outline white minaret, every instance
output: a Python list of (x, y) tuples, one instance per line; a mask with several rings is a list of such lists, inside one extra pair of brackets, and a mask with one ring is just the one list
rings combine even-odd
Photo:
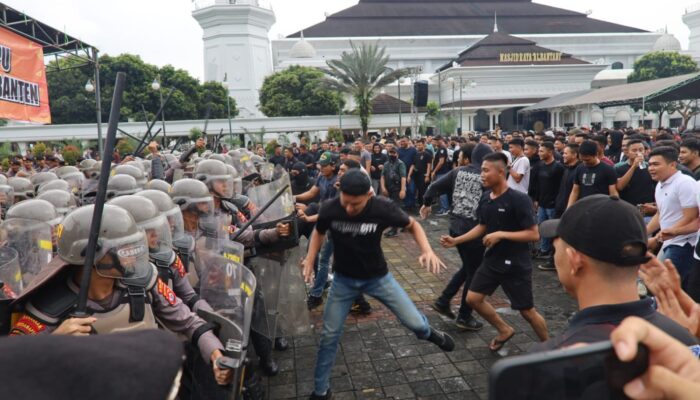
[(690, 30), (688, 53), (697, 61), (700, 61), (700, 3), (687, 8), (686, 12), (683, 16), (683, 22), (687, 25)]
[(241, 117), (252, 117), (263, 116), (257, 106), (259, 102), (259, 91), (265, 77), (273, 72), (270, 44), (268, 33), (275, 22), (275, 15), (270, 7), (261, 5), (259, 0), (203, 0), (195, 2), (195, 9), (192, 14), (203, 29), (205, 80), (222, 82), (226, 75), (230, 96), (235, 98)]

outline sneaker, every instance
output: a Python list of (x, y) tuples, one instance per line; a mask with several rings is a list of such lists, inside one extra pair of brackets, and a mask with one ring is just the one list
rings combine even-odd
[(545, 271), (556, 271), (556, 268), (554, 264), (550, 262), (543, 264), (538, 264), (537, 268), (540, 270)]
[(477, 331), (483, 328), (483, 324), (477, 320), (473, 317), (466, 319), (459, 317), (455, 322), (455, 324), (458, 328), (469, 331)]
[(366, 301), (362, 301), (364, 302), (355, 302), (351, 308), (350, 312), (354, 314), (364, 315), (368, 315), (371, 314), (372, 310), (371, 305)]
[(441, 217), (449, 215), (449, 212), (444, 210), (439, 210), (434, 216)]
[(454, 350), (455, 344), (451, 336), (444, 332), (438, 330), (432, 327), (431, 328), (431, 334), (427, 340), (437, 345), (441, 350), (449, 352)]
[(536, 259), (541, 260), (550, 260), (554, 257), (553, 256), (551, 251), (547, 252), (538, 251), (535, 257)]
[(312, 393), (309, 398), (309, 400), (328, 400), (332, 399), (332, 396), (331, 389), (329, 388), (325, 395), (318, 395), (313, 392)]
[(313, 310), (323, 304), (323, 298), (319, 296), (319, 297), (310, 295), (307, 300), (307, 306), (309, 311)]
[(435, 311), (444, 316), (452, 320), (453, 320), (457, 317), (456, 316), (451, 309), (449, 305), (446, 306), (441, 304), (437, 301), (433, 303), (432, 302), (431, 306)]
[(389, 238), (397, 236), (398, 234), (396, 229), (392, 229), (384, 233), (384, 237)]

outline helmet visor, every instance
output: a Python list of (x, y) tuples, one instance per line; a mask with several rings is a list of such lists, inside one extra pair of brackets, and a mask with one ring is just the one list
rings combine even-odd
[(208, 180), (211, 190), (221, 198), (229, 198), (233, 197), (234, 191), (234, 181), (232, 176), (226, 175), (220, 175), (216, 176), (211, 176)]
[(184, 222), (181, 210), (177, 207), (173, 207), (172, 209), (163, 213), (163, 214), (167, 219), (173, 239), (180, 238), (186, 235), (184, 228)]
[(0, 206), (3, 209), (7, 209), (14, 204), (14, 190), (11, 186), (7, 185), (0, 185)]
[(119, 279), (126, 283), (141, 280), (149, 275), (151, 268), (149, 257), (148, 244), (144, 233), (140, 232), (119, 240), (106, 240), (101, 243), (102, 249), (101, 253), (102, 257), (94, 263), (97, 273), (101, 276), (115, 279)]
[(73, 173), (65, 175), (62, 179), (68, 183), (72, 193), (79, 193), (83, 186), (84, 176), (82, 173)]
[(172, 239), (171, 228), (166, 217), (162, 214), (157, 217), (152, 219), (138, 224), (138, 226), (144, 230), (148, 244), (149, 253), (152, 255), (160, 255), (169, 254), (172, 250)]

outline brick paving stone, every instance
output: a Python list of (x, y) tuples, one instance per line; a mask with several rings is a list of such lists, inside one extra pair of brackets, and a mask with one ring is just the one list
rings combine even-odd
[(417, 396), (427, 396), (439, 394), (442, 394), (442, 389), (438, 382), (434, 379), (432, 380), (417, 382), (413, 382), (409, 384), (413, 391)]
[(389, 386), (401, 384), (404, 384), (408, 382), (406, 377), (404, 373), (400, 371), (378, 373), (378, 376), (381, 382), (381, 386)]
[(447, 363), (449, 364), (438, 365), (433, 368), (432, 374), (434, 378), (439, 379), (453, 377), (460, 375), (460, 373), (454, 365)]
[(355, 390), (359, 390), (380, 387), (381, 385), (379, 378), (375, 373), (371, 372), (371, 373), (363, 375), (357, 376), (352, 376), (351, 378), (353, 387)]
[(409, 384), (402, 384), (400, 385), (390, 386), (386, 386), (383, 388), (385, 396), (388, 398), (398, 400), (413, 399), (415, 396)]
[(275, 386), (270, 386), (269, 397), (271, 399), (284, 399), (295, 398), (297, 393), (295, 384), (292, 383), (290, 384)]
[(466, 381), (461, 377), (448, 377), (450, 378), (438, 379), (438, 383), (441, 387), (444, 393), (450, 393), (461, 392), (465, 391), (470, 390), (470, 388)]

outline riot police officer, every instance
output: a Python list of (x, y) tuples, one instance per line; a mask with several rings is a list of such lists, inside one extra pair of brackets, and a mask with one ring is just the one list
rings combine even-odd
[(169, 330), (183, 334), (197, 346), (204, 360), (210, 360), (218, 384), (230, 383), (231, 371), (219, 370), (216, 360), (222, 356), (223, 347), (208, 325), (191, 311), (158, 276), (156, 268), (148, 262), (148, 244), (144, 232), (138, 228), (132, 216), (123, 208), (105, 204), (102, 216), (102, 227), (99, 234), (95, 262), (90, 271), (90, 288), (88, 294), (88, 311), (91, 316), (84, 318), (75, 318), (71, 316), (77, 302), (83, 270), (79, 268), (84, 263), (94, 206), (85, 206), (75, 210), (66, 217), (58, 230), (58, 257), (34, 279), (15, 302), (23, 311), (11, 330), (11, 335), (49, 334), (86, 335), (92, 333), (107, 333), (156, 328), (156, 319)]

